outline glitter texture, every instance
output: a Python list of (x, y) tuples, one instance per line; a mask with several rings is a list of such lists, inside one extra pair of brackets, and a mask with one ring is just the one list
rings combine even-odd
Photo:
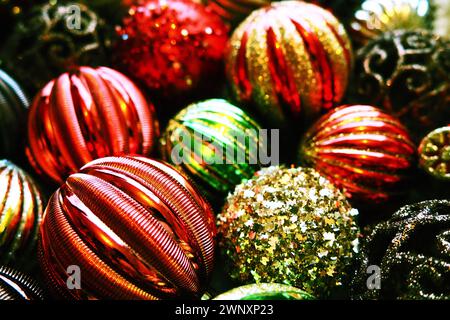
[(437, 178), (450, 181), (450, 125), (445, 127), (439, 128), (429, 133), (422, 141), (419, 147), (419, 158), (420, 166), (428, 173)]
[(0, 266), (0, 301), (8, 300), (12, 301), (35, 300), (39, 301), (44, 299), (44, 293), (34, 280), (23, 274), (15, 270), (8, 268)]
[(8, 75), (4, 71), (0, 70), (0, 152), (0, 157), (6, 157), (10, 159), (19, 155), (22, 156), (18, 150), (22, 151), (23, 145), (23, 137), (25, 133), (26, 123), (26, 114), (29, 104), (29, 100), (22, 89), (17, 82)]
[[(334, 287), (342, 286), (345, 278), (345, 269), (357, 251), (357, 242), (358, 230), (353, 217), (350, 213), (352, 209), (341, 192), (337, 189), (325, 178), (312, 169), (306, 168), (285, 168), (273, 166), (257, 172), (253, 178), (246, 182), (237, 186), (233, 194), (229, 195), (223, 211), (217, 219), (221, 250), (228, 260), (231, 277), (243, 283), (256, 282), (276, 282), (298, 287), (318, 297), (327, 296)], [(251, 191), (255, 194), (251, 198), (247, 191)], [(326, 195), (320, 195), (321, 190), (325, 190)]]
[(115, 60), (117, 65), (133, 77), (138, 79), (150, 88), (163, 95), (184, 94), (202, 88), (208, 87), (215, 83), (214, 79), (223, 72), (223, 57), (226, 44), (228, 40), (228, 29), (218, 16), (208, 8), (188, 0), (148, 0), (130, 8), (128, 16), (124, 18), (123, 26), (119, 28), (117, 32), (120, 38), (115, 51)]
[[(450, 200), (430, 200), (403, 207), (393, 215), (391, 219), (375, 226), (370, 234), (362, 243), (360, 267), (352, 284), (354, 298), (361, 299), (450, 299)], [(379, 267), (381, 274), (379, 290), (367, 290), (367, 279), (369, 275), (366, 269), (373, 264)]]
[(213, 300), (310, 300), (314, 299), (314, 297), (300, 289), (290, 286), (281, 284), (269, 283), (260, 283), (258, 284), (252, 284), (246, 285), (230, 290), (215, 297)]
[(301, 118), (310, 119), (315, 117), (324, 109), (328, 109), (336, 105), (342, 98), (346, 89), (352, 62), (352, 56), (350, 43), (343, 27), (331, 13), (315, 5), (299, 1), (283, 1), (257, 10), (242, 22), (232, 35), (227, 56), (227, 74), (234, 96), (238, 101), (253, 104), (260, 114), (274, 125), (284, 125), (288, 122), (297, 121)]

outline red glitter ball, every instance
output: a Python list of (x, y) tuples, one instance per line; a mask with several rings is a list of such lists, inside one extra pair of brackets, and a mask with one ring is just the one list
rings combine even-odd
[(185, 94), (211, 84), (211, 79), (217, 77), (223, 70), (223, 62), (224, 52), (228, 39), (228, 28), (217, 15), (203, 5), (186, 0), (150, 0), (130, 8), (128, 16), (124, 18), (123, 26), (117, 29), (120, 39), (117, 44), (115, 61), (117, 65), (130, 75), (141, 81), (151, 89), (157, 91), (166, 96), (174, 94)]

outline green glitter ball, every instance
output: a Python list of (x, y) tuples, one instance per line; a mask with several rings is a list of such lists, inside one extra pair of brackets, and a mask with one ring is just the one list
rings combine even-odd
[(219, 246), (229, 262), (228, 267), (232, 278), (243, 283), (275, 282), (295, 286), (320, 298), (328, 297), (334, 290), (345, 285), (347, 270), (358, 250), (358, 230), (354, 218), (359, 212), (350, 206), (343, 194), (326, 179), (313, 169), (305, 168), (286, 168), (273, 166), (257, 172), (253, 178), (237, 186), (233, 194), (229, 195), (222, 213), (218, 215), (218, 226)]
[(281, 284), (269, 283), (261, 283), (257, 284), (252, 284), (241, 286), (237, 288), (230, 290), (215, 297), (213, 300), (312, 300), (315, 298), (313, 296), (300, 289), (290, 286)]
[(239, 108), (222, 99), (212, 99), (192, 104), (185, 108), (169, 121), (168, 125), (161, 139), (161, 152), (163, 159), (173, 164), (193, 180), (211, 201), (216, 201), (220, 198), (225, 198), (226, 194), (242, 181), (251, 178), (256, 171), (260, 168), (257, 156), (258, 150), (262, 145), (259, 138), (259, 131), (260, 127), (252, 118)]

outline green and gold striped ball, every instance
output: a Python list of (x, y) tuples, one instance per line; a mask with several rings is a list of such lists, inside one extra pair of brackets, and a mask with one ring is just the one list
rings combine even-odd
[(0, 265), (13, 266), (25, 270), (31, 270), (35, 264), (37, 256), (35, 253), (39, 226), (42, 216), (44, 203), (42, 195), (34, 181), (28, 174), (8, 160), (0, 160)]
[(259, 168), (259, 164), (257, 151), (261, 144), (259, 138), (259, 131), (260, 127), (246, 112), (224, 100), (218, 99), (211, 99), (189, 105), (170, 120), (161, 140), (161, 151), (163, 159), (173, 164), (194, 181), (210, 200), (215, 200), (219, 197), (223, 197), (244, 179), (250, 179)]

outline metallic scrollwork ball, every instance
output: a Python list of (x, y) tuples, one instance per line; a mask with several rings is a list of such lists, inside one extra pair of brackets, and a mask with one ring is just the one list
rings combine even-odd
[(446, 123), (449, 119), (450, 95), (450, 41), (440, 38), (432, 33), (422, 30), (399, 30), (392, 32), (386, 33), (359, 50), (357, 55), (355, 84), (359, 103), (367, 103), (380, 106), (399, 118), (410, 128), (413, 133), (421, 134), (430, 129)]

